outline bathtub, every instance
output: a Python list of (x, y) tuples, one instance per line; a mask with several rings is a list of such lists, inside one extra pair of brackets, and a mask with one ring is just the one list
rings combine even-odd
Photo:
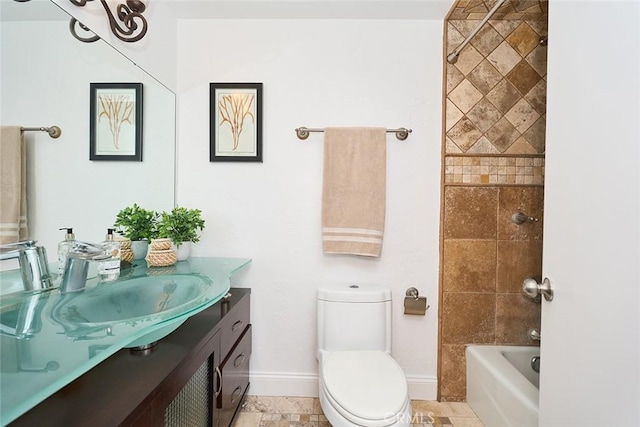
[(531, 346), (510, 346), (470, 345), (466, 349), (467, 402), (486, 427), (538, 427), (539, 387), (539, 375), (531, 367), (531, 361), (532, 357), (541, 355), (539, 347)]

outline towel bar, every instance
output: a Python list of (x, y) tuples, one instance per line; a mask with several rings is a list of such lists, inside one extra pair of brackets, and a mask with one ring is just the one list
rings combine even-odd
[[(302, 140), (309, 138), (309, 133), (314, 132), (324, 132), (324, 129), (320, 128), (314, 128), (300, 127), (295, 129), (297, 137)], [(402, 127), (403, 128), (391, 129), (386, 129), (386, 133), (395, 133), (397, 139), (403, 141), (407, 139), (412, 130)]]
[(52, 126), (50, 127), (23, 127), (22, 126), (21, 131), (40, 131), (47, 132), (51, 138), (58, 138), (62, 133), (60, 127), (56, 126)]

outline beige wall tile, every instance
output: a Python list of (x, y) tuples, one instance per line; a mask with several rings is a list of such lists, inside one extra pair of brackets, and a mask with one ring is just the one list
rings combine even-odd
[(528, 298), (523, 294), (496, 294), (496, 327), (495, 336), (497, 344), (530, 345), (536, 343), (529, 338), (528, 333), (529, 329), (534, 328), (540, 329), (541, 313), (541, 305), (540, 303)]
[(446, 109), (445, 113), (446, 117), (446, 130), (448, 131), (465, 115), (449, 100), (447, 100), (446, 105)]
[[(445, 152), (455, 154), (488, 155), (483, 157), (461, 156), (444, 156), (445, 178), (443, 205), (443, 228), (442, 297), (440, 302), (441, 338), (439, 393), (443, 401), (455, 402), (465, 399), (464, 359), (462, 349), (469, 343), (492, 343), (536, 344), (528, 339), (527, 330), (540, 324), (540, 305), (524, 297), (521, 290), (521, 280), (534, 274), (541, 275), (542, 221), (518, 226), (511, 222), (511, 215), (518, 210), (539, 218), (543, 215), (543, 188), (527, 186), (544, 184), (544, 157), (531, 157), (545, 152), (546, 76), (547, 48), (539, 45), (539, 38), (547, 35), (546, 0), (510, 0), (504, 4), (492, 19), (461, 53), (458, 66), (446, 64), (448, 98), (446, 116)], [(476, 28), (483, 12), (479, 9), (492, 5), (490, 0), (459, 0), (456, 4), (458, 20), (448, 22), (448, 53), (455, 49), (463, 38)], [(466, 183), (478, 185), (467, 187), (446, 185)], [(521, 185), (512, 187), (494, 187), (501, 184)]]
[(505, 41), (498, 46), (487, 58), (487, 59), (501, 74), (506, 76), (520, 61), (523, 58)]
[(496, 290), (500, 293), (522, 293), (522, 283), (524, 279), (533, 277), (540, 281), (542, 273), (542, 241), (522, 241), (500, 240), (497, 243), (497, 282)]
[(489, 22), (494, 28), (502, 37), (506, 37), (519, 26), (520, 22), (519, 21), (499, 20), (490, 20)]
[(467, 116), (481, 132), (485, 132), (493, 126), (502, 116), (501, 112), (497, 109), (487, 100), (484, 98), (476, 104), (467, 114)]
[(505, 154), (514, 155), (538, 154), (537, 150), (528, 142), (526, 138), (520, 136), (505, 152)]
[(507, 40), (512, 47), (523, 57), (527, 56), (538, 44), (539, 40), (539, 36), (526, 22), (522, 22), (507, 38)]
[(467, 75), (468, 80), (483, 94), (488, 94), (503, 77), (487, 60), (483, 60), (474, 70)]
[(481, 293), (444, 293), (442, 300), (442, 344), (493, 343), (495, 338), (495, 294)]
[(522, 95), (526, 95), (541, 79), (541, 77), (538, 73), (526, 60), (523, 60), (518, 63), (506, 77)]
[(498, 188), (467, 187), (445, 187), (443, 234), (445, 239), (455, 238), (474, 239), (490, 239), (496, 237), (497, 224), (496, 220)]
[(478, 52), (473, 46), (469, 44), (465, 47), (459, 53), (458, 59), (454, 65), (465, 75), (469, 73), (484, 59), (483, 55)]
[(447, 133), (447, 137), (451, 139), (461, 150), (462, 152), (466, 152), (482, 135), (482, 132), (466, 117), (462, 117)]
[(524, 133), (540, 116), (525, 99), (521, 99), (505, 114), (505, 118), (521, 133)]
[(521, 96), (517, 90), (508, 80), (504, 79), (499, 82), (487, 95), (487, 99), (503, 113), (506, 113), (517, 103)]
[(546, 76), (547, 70), (547, 46), (539, 46), (534, 49), (526, 56), (526, 60), (538, 73), (542, 77)]
[(443, 292), (496, 292), (496, 240), (483, 240), (449, 239), (444, 241), (443, 286)]
[(525, 96), (525, 98), (538, 113), (542, 115), (546, 113), (546, 81), (542, 78)]
[(484, 25), (476, 35), (470, 42), (478, 51), (482, 55), (485, 57), (491, 53), (504, 39), (491, 25)]
[(483, 136), (471, 147), (467, 151), (467, 153), (472, 154), (500, 154), (500, 152), (487, 138)]
[(445, 137), (445, 150), (447, 154), (460, 153), (462, 153), (462, 151), (449, 137)]
[(546, 137), (546, 116), (541, 116), (523, 135), (539, 155), (545, 153)]
[[(466, 376), (465, 345), (442, 345), (441, 376), (443, 383), (440, 393), (448, 398), (457, 397), (466, 397)], [(435, 415), (438, 416), (445, 416), (443, 415)]]
[(468, 80), (463, 80), (456, 88), (451, 91), (448, 98), (464, 113), (468, 112), (482, 97), (482, 93), (475, 88)]
[(503, 154), (520, 136), (520, 133), (506, 118), (502, 118), (484, 134), (494, 146)]
[(456, 88), (458, 84), (464, 80), (464, 76), (454, 65), (446, 63), (447, 75), (447, 93), (449, 93)]

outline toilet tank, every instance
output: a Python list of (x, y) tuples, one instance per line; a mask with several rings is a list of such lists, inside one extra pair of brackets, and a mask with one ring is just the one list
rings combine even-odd
[(370, 350), (391, 352), (391, 289), (376, 285), (341, 285), (330, 287), (318, 288), (317, 297), (317, 356), (322, 351), (359, 351)]

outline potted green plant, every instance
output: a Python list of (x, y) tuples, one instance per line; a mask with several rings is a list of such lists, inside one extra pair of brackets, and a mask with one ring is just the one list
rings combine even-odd
[(150, 240), (158, 236), (158, 214), (154, 211), (145, 209), (134, 203), (133, 205), (120, 210), (116, 217), (114, 227), (118, 233), (132, 241), (132, 248), (134, 255), (134, 259), (141, 259), (145, 257), (148, 249), (148, 245)]
[(191, 249), (191, 244), (199, 242), (199, 238), (198, 231), (204, 230), (205, 222), (201, 216), (201, 210), (197, 209), (190, 209), (182, 207), (176, 207), (170, 212), (161, 212), (158, 228), (159, 237), (171, 239), (175, 247), (178, 261), (184, 260), (189, 257)]

